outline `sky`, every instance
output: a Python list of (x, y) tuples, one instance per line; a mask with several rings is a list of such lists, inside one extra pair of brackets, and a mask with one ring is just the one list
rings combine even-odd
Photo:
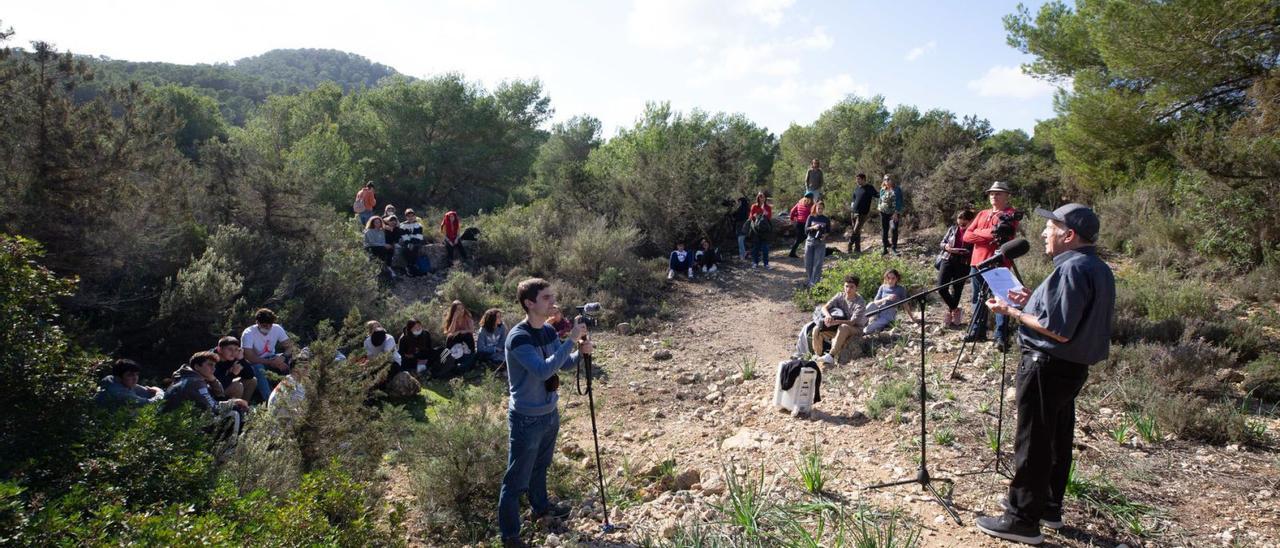
[[(1033, 129), (1037, 121), (1052, 117), (1053, 85), (1024, 76), (1019, 67), (1030, 58), (1007, 45), (1001, 17), (1016, 10), (1017, 0), (919, 1), (698, 0), (506, 1), (489, 0), (225, 1), (214, 3), (100, 0), (12, 3), (0, 13), (0, 23), (17, 31), (10, 44), (25, 48), (30, 41), (43, 40), (74, 53), (137, 61), (160, 61), (189, 64), (229, 62), (277, 48), (330, 48), (356, 53), (416, 78), (454, 71), (491, 89), (503, 80), (540, 78), (559, 120), (586, 114), (602, 120), (607, 136), (634, 124), (648, 101), (669, 101), (677, 110), (740, 113), (780, 135), (792, 124), (807, 124), (847, 95), (882, 96), (891, 107), (904, 104), (987, 118), (995, 129)], [(1040, 1), (1024, 2), (1035, 9)]]

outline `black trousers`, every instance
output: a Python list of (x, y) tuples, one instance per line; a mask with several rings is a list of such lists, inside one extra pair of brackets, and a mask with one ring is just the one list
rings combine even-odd
[(803, 224), (796, 226), (795, 240), (791, 249), (790, 248), (789, 256), (796, 256), (797, 249), (805, 242), (807, 236)]
[(460, 240), (457, 244), (451, 244), (446, 239), (445, 244), (447, 255), (446, 261), (450, 263), (454, 260), (455, 249), (461, 260), (466, 260), (466, 255), (465, 251)]
[(897, 252), (899, 233), (898, 221), (893, 219), (893, 214), (888, 214), (881, 212), (882, 251), (886, 253), (891, 249)]
[(1072, 449), (1075, 420), (1075, 401), (1088, 376), (1088, 366), (1057, 359), (1038, 351), (1025, 349), (1015, 377), (1017, 416), (1014, 457), (1014, 475), (1009, 488), (1010, 515), (1024, 524), (1035, 525), (1047, 514), (1055, 513), (1060, 515), (1072, 459)]
[[(969, 274), (969, 265), (965, 262), (954, 263), (949, 261), (943, 261), (938, 274), (937, 285), (941, 286)], [(958, 308), (965, 284), (958, 283), (943, 287), (938, 293), (950, 311)]]

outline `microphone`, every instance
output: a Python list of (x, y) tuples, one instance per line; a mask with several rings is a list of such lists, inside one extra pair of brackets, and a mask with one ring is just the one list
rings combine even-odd
[(1026, 239), (1018, 238), (1004, 244), (988, 259), (977, 265), (976, 268), (980, 270), (988, 268), (1002, 264), (1005, 259), (1012, 261), (1024, 255), (1030, 251), (1030, 244)]

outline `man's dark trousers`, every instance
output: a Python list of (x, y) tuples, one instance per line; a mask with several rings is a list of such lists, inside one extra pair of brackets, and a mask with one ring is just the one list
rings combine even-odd
[(1049, 514), (1061, 514), (1062, 502), (1071, 466), (1073, 437), (1075, 424), (1075, 400), (1088, 377), (1088, 366), (1059, 360), (1038, 351), (1025, 350), (1016, 375), (1017, 424), (1015, 436), (1014, 473), (1009, 490), (1010, 514), (1023, 523), (1038, 525), (1040, 519)]

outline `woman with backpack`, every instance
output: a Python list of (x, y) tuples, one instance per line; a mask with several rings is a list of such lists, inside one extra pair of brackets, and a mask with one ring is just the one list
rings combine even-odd
[(807, 235), (807, 229), (806, 222), (814, 206), (813, 196), (812, 192), (806, 192), (804, 196), (791, 208), (788, 215), (788, 219), (793, 223), (795, 231), (795, 239), (788, 256), (792, 258), (797, 258), (796, 252), (802, 242), (806, 241)]
[(752, 243), (752, 252), (753, 268), (759, 267), (762, 260), (765, 269), (770, 269), (769, 262), (769, 242), (773, 235), (772, 216), (772, 207), (768, 204), (763, 191), (757, 195), (756, 204), (752, 206), (748, 224), (748, 235)]
[(966, 230), (975, 217), (974, 211), (967, 209), (958, 213), (954, 224), (950, 226), (939, 244), (941, 249), (935, 261), (935, 266), (938, 270), (937, 286), (940, 286), (939, 294), (949, 309), (944, 319), (944, 327), (952, 327), (963, 325), (963, 311), (958, 307), (965, 284), (949, 284), (953, 281), (968, 276), (970, 259), (974, 244), (965, 243), (963, 239)]

